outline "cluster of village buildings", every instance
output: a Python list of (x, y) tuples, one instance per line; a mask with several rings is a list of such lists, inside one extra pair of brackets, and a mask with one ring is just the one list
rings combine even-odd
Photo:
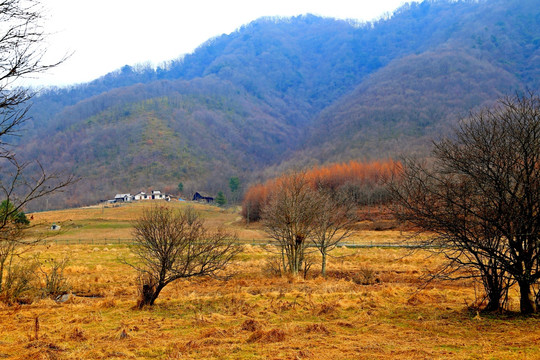
[(116, 194), (114, 199), (108, 201), (111, 203), (127, 202), (145, 200), (162, 200), (169, 201), (171, 200), (171, 196), (163, 193), (158, 190), (152, 190), (151, 194), (147, 194), (144, 192), (140, 192), (136, 195), (126, 194)]
[[(149, 195), (144, 192), (140, 192), (136, 195), (126, 194), (116, 194), (114, 199), (108, 200), (109, 203), (116, 203), (137, 201), (144, 200), (160, 200), (171, 201), (171, 195), (165, 194), (158, 190), (153, 190)], [(207, 203), (212, 203), (215, 199), (211, 196), (209, 196), (196, 191), (191, 201), (195, 201)], [(185, 200), (180, 198), (180, 202)]]

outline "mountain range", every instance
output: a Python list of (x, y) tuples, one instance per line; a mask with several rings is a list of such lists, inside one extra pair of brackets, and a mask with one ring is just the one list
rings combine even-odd
[(109, 198), (118, 193), (155, 189), (173, 193), (180, 181), (187, 192), (200, 190), (212, 193), (226, 189), (230, 177), (239, 177), (242, 184), (257, 181), (288, 169), (340, 161), (385, 159), (406, 154), (427, 155), (431, 140), (445, 135), (468, 112), (492, 104), (499, 97), (521, 91), (540, 89), (540, 4), (538, 0), (493, 0), (463, 1), (434, 0), (404, 5), (389, 16), (369, 23), (363, 23), (306, 15), (288, 18), (262, 18), (224, 35), (208, 40), (192, 53), (153, 68), (149, 66), (125, 66), (91, 82), (64, 88), (49, 88), (34, 97), (27, 129), (18, 145), (18, 152), (24, 159), (37, 159), (47, 170), (72, 173), (82, 179), (65, 193), (50, 200), (49, 207), (78, 206)]

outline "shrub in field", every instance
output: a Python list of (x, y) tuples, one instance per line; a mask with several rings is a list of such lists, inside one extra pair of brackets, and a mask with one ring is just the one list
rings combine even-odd
[(363, 268), (359, 269), (352, 279), (356, 284), (363, 285), (370, 285), (374, 284), (378, 281), (377, 277), (377, 273), (372, 269), (367, 267), (361, 267)]
[(43, 297), (48, 297), (55, 299), (59, 296), (64, 294), (70, 291), (71, 287), (64, 275), (64, 270), (67, 265), (69, 261), (66, 257), (63, 259), (58, 261), (54, 259), (49, 259), (45, 262), (48, 267), (48, 271), (41, 266), (39, 267), (40, 271), (44, 278), (44, 282), (43, 286), (41, 290)]
[(282, 264), (283, 264), (283, 260), (281, 255), (275, 254), (275, 255), (271, 256), (266, 259), (262, 269), (263, 274), (270, 276), (279, 276), (283, 274), (284, 270)]
[(253, 332), (262, 330), (263, 327), (261, 323), (253, 319), (247, 319), (242, 323), (241, 328), (243, 330)]
[(38, 277), (36, 276), (36, 272), (39, 267), (39, 263), (33, 259), (29, 261), (23, 261), (8, 268), (4, 280), (2, 290), (0, 293), (0, 299), (7, 304), (22, 303), (32, 303), (38, 296)]
[(281, 342), (285, 340), (287, 334), (283, 330), (279, 329), (272, 329), (268, 331), (260, 330), (255, 330), (245, 342), (252, 343), (256, 342), (261, 343), (268, 343)]
[(55, 300), (59, 296), (68, 292), (71, 288), (63, 272), (68, 262), (67, 258), (59, 261), (52, 259), (47, 259), (43, 265), (36, 256), (32, 258), (22, 258), (16, 263), (8, 267), (4, 279), (2, 290), (0, 293), (0, 300), (8, 304), (21, 303), (31, 303), (36, 299), (49, 297)]

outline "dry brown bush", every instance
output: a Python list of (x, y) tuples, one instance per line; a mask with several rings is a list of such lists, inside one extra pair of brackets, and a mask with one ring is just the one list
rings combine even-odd
[(34, 258), (30, 260), (24, 260), (17, 264), (9, 267), (4, 280), (3, 281), (3, 286), (0, 295), (0, 301), (10, 305), (17, 303), (20, 304), (30, 304), (39, 297), (39, 280), (36, 274), (39, 264)]
[(263, 327), (261, 323), (253, 319), (246, 319), (241, 326), (241, 329), (247, 331), (253, 332), (257, 331), (262, 330)]
[(324, 324), (308, 324), (304, 329), (305, 332), (310, 333), (318, 333), (329, 334), (330, 332)]
[(201, 333), (201, 338), (225, 338), (229, 336), (229, 333), (222, 329), (213, 328), (206, 330), (202, 335)]
[(249, 343), (259, 342), (257, 343), (266, 343), (281, 342), (285, 340), (286, 336), (285, 332), (280, 329), (272, 329), (268, 331), (260, 330), (254, 331), (246, 341)]
[(275, 254), (265, 259), (265, 262), (262, 268), (261, 268), (263, 275), (273, 277), (277, 276), (281, 276), (283, 274), (282, 261), (281, 256)]
[(317, 312), (317, 315), (327, 315), (332, 314), (336, 312), (340, 306), (339, 303), (335, 302), (330, 302), (332, 303), (322, 303), (319, 308)]
[(87, 337), (85, 332), (82, 328), (77, 326), (73, 328), (69, 336), (70, 339), (73, 340), (78, 341), (82, 341), (87, 340)]
[(362, 285), (372, 285), (376, 283), (380, 282), (380, 280), (377, 276), (377, 273), (372, 269), (368, 267), (361, 267), (357, 272), (352, 278), (352, 281), (357, 284)]

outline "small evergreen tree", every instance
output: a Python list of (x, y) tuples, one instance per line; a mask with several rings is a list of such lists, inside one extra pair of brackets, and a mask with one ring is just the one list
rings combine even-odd
[(229, 180), (229, 187), (231, 191), (231, 193), (235, 193), (238, 191), (240, 183), (240, 181), (238, 177), (231, 177)]
[(240, 181), (238, 177), (231, 177), (229, 180), (230, 198), (230, 202), (233, 203), (238, 203), (238, 198), (240, 183)]
[(220, 206), (224, 206), (227, 202), (227, 201), (223, 192), (221, 191), (219, 191), (217, 195), (215, 200), (218, 205)]
[(25, 225), (29, 225), (29, 221), (26, 216), (24, 212), (16, 210), (13, 204), (8, 200), (4, 200), (0, 205), (0, 213), (1, 221), (5, 222), (8, 221), (12, 221), (18, 224)]

